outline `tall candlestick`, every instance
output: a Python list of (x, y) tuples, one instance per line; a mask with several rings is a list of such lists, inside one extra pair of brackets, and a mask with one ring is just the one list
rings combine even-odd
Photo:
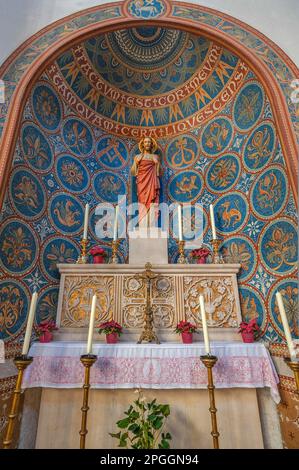
[(116, 242), (117, 238), (118, 220), (119, 208), (118, 204), (115, 209), (114, 225), (113, 234), (113, 241)]
[(214, 214), (214, 209), (212, 203), (210, 206), (210, 218), (211, 222), (212, 234), (214, 241), (217, 238), (216, 233), (215, 221)]
[(92, 299), (92, 303), (91, 310), (90, 319), (88, 336), (87, 347), (87, 354), (92, 354), (92, 342), (94, 326), (95, 318), (96, 304), (97, 300), (97, 296), (95, 294)]
[(182, 209), (180, 204), (178, 207), (178, 227), (179, 237), (179, 241), (181, 241), (183, 240), (182, 231)]
[(26, 356), (28, 352), (30, 343), (32, 329), (36, 308), (38, 295), (35, 291), (32, 296), (30, 307), (27, 324), (25, 335), (22, 352), (22, 355)]
[(83, 239), (87, 239), (88, 228), (89, 214), (89, 204), (86, 204), (85, 208), (84, 225)]
[(204, 299), (203, 295), (200, 295), (199, 298), (200, 307), (202, 323), (204, 339), (206, 354), (210, 354), (210, 348), (208, 332), (206, 316), (204, 304)]
[(296, 358), (296, 354), (289, 327), (289, 326), (285, 310), (282, 297), (280, 292), (276, 292), (276, 298), (278, 305), (282, 322), (286, 339), (288, 348), (289, 350), (291, 360), (293, 360)]

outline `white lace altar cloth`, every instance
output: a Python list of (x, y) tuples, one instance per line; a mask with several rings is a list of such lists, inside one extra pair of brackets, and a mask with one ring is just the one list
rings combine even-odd
[[(99, 357), (91, 370), (91, 388), (105, 389), (124, 388), (185, 389), (206, 388), (207, 384), (207, 372), (199, 357), (205, 353), (203, 342), (189, 344), (165, 343), (160, 345), (152, 344), (119, 343), (115, 344), (93, 343), (93, 353)], [(279, 404), (280, 398), (277, 386), (279, 379), (268, 351), (262, 343), (222, 342), (211, 342), (211, 353), (219, 358), (213, 369), (213, 375), (216, 388), (253, 388), (270, 387), (272, 396), (275, 402)], [(23, 382), (23, 388), (41, 387), (50, 388), (81, 388), (83, 384), (84, 368), (79, 359), (86, 350), (86, 343), (80, 342), (61, 342), (33, 343), (28, 354), (34, 357), (33, 363), (26, 369)]]

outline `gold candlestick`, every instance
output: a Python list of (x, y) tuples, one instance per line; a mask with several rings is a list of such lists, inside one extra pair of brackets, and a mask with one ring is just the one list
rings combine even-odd
[(85, 378), (83, 388), (83, 404), (81, 408), (82, 414), (80, 435), (80, 449), (85, 449), (86, 436), (88, 432), (87, 427), (87, 415), (89, 408), (88, 403), (89, 399), (90, 379), (90, 369), (97, 360), (97, 356), (91, 354), (81, 355), (80, 359), (81, 363), (85, 366)]
[(213, 254), (212, 259), (214, 264), (222, 264), (225, 262), (220, 254), (219, 248), (222, 242), (218, 239), (212, 239), (211, 242), (213, 249)]
[(284, 358), (284, 360), (294, 374), (296, 386), (296, 390), (295, 393), (298, 394), (299, 394), (299, 360), (293, 361), (289, 358)]
[(210, 406), (209, 410), (211, 415), (212, 430), (211, 434), (213, 438), (213, 443), (214, 449), (219, 449), (219, 439), (218, 441), (219, 434), (217, 426), (217, 420), (216, 416), (217, 410), (215, 404), (215, 398), (214, 393), (215, 387), (213, 383), (213, 379), (212, 368), (216, 363), (218, 359), (216, 356), (208, 355), (200, 356), (200, 359), (207, 369), (208, 377), (208, 386), (207, 386), (209, 393)]
[(13, 399), (10, 411), (9, 416), (8, 424), (4, 441), (3, 442), (3, 449), (9, 449), (12, 442), (15, 424), (15, 420), (18, 415), (19, 404), (20, 400), (21, 389), (23, 377), (24, 370), (32, 363), (33, 359), (34, 358), (23, 355), (22, 356), (18, 356), (14, 359), (14, 363), (18, 369), (18, 373), (16, 385), (13, 394)]
[(112, 256), (110, 260), (110, 264), (117, 264), (119, 263), (117, 255), (119, 244), (120, 246), (120, 241), (118, 238), (115, 242), (113, 239), (112, 244)]
[(84, 239), (83, 237), (80, 242), (81, 248), (81, 252), (78, 258), (77, 263), (78, 264), (87, 264), (88, 257), (87, 254), (87, 247), (89, 242), (88, 239)]
[(187, 262), (185, 255), (185, 251), (184, 253), (185, 247), (185, 241), (178, 241), (179, 256), (178, 261), (179, 264), (186, 264)]

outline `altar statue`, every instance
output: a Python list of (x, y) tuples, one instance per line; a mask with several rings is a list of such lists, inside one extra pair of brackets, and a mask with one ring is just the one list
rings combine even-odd
[(159, 177), (161, 173), (161, 167), (158, 155), (154, 153), (157, 149), (157, 143), (152, 137), (144, 137), (139, 143), (139, 149), (141, 153), (136, 155), (131, 169), (131, 174), (136, 177), (138, 203), (140, 204), (139, 209), (139, 224), (143, 221), (147, 227), (147, 216), (152, 204), (159, 204), (160, 190), (160, 184)]

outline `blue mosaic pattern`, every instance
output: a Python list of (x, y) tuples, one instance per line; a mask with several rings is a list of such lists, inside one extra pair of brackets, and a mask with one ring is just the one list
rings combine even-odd
[(280, 336), (285, 337), (284, 331), (281, 318), (280, 313), (276, 299), (275, 295), (278, 290), (281, 293), (286, 314), (289, 326), (293, 337), (299, 337), (298, 312), (299, 308), (298, 301), (299, 298), (298, 293), (298, 279), (287, 278), (276, 283), (271, 290), (269, 298), (269, 310), (271, 313), (270, 317), (271, 323)]
[(256, 123), (260, 116), (263, 108), (264, 102), (264, 94), (263, 90), (260, 85), (256, 82), (251, 82), (246, 84), (239, 93), (234, 104), (234, 108), (233, 112), (236, 125), (241, 131), (246, 131), (250, 129)]
[(259, 125), (254, 129), (248, 138), (244, 152), (244, 165), (248, 171), (253, 172), (257, 172), (266, 166), (270, 162), (273, 157), (273, 153), (275, 146), (275, 137), (276, 139), (275, 130), (273, 124), (267, 122)]
[(178, 202), (182, 203), (191, 202), (198, 199), (203, 187), (203, 180), (202, 176), (198, 173), (194, 171), (189, 170), (180, 173), (175, 176), (169, 183), (168, 192), (171, 199)]
[(1, 322), (0, 335), (0, 339), (12, 339), (19, 331), (23, 326), (26, 321), (29, 305), (29, 300), (27, 291), (23, 284), (19, 281), (10, 279), (0, 280), (0, 316)]
[(31, 220), (40, 217), (45, 210), (46, 202), (46, 195), (44, 187), (37, 176), (25, 167), (17, 167), (17, 169), (13, 172), (10, 183), (10, 195), (12, 203), (16, 212), (27, 220)]
[(298, 232), (294, 223), (290, 219), (282, 219), (274, 220), (265, 227), (260, 236), (259, 245), (261, 253), (261, 259), (263, 264), (267, 270), (276, 275), (280, 276), (289, 274), (295, 270), (297, 266), (298, 256)]
[(50, 145), (43, 132), (34, 124), (30, 123), (25, 125), (22, 130), (22, 138), (21, 140), (24, 160), (30, 167), (36, 171), (48, 171), (53, 163), (53, 153)]
[(72, 152), (78, 156), (88, 156), (92, 152), (93, 148), (93, 137), (91, 132), (89, 128), (85, 123), (80, 120), (76, 119), (68, 119), (64, 124), (62, 133), (64, 141), (67, 146)]
[(233, 134), (232, 124), (231, 124), (230, 120), (225, 117), (217, 118), (210, 122), (205, 128), (202, 134), (201, 141), (201, 145), (204, 151), (210, 156), (214, 156), (218, 155), (224, 151), (229, 145), (231, 141)]
[(218, 231), (224, 234), (228, 234), (235, 233), (241, 230), (245, 223), (248, 216), (248, 203), (245, 197), (241, 193), (235, 192), (230, 192), (230, 194), (220, 197), (217, 201), (214, 207), (215, 218), (215, 222), (217, 226)]
[(80, 252), (79, 247), (72, 242), (64, 238), (60, 237), (55, 237), (47, 241), (44, 246), (41, 254), (42, 268), (45, 274), (48, 279), (57, 283), (59, 279), (59, 272), (57, 268), (57, 263), (75, 263), (77, 260)]
[(280, 213), (286, 202), (288, 195), (288, 185), (287, 176), (284, 170), (278, 166), (270, 166), (259, 175), (252, 187), (250, 198), (252, 208), (254, 212), (258, 217), (266, 219), (271, 219)]
[(40, 125), (42, 125), (45, 130), (50, 131), (56, 131), (60, 125), (62, 114), (61, 104), (59, 99), (51, 87), (47, 85), (41, 84), (36, 86), (33, 92), (32, 97), (32, 104), (34, 113)]
[(72, 156), (68, 155), (62, 155), (56, 158), (56, 170), (58, 178), (60, 181), (61, 185), (71, 192), (78, 193), (85, 191), (89, 185), (90, 182), (89, 173), (84, 164), (76, 158)]
[(241, 167), (239, 159), (236, 155), (231, 154), (227, 154), (214, 160), (210, 166), (206, 175), (206, 182), (207, 186), (212, 192), (221, 193), (225, 192), (236, 185), (241, 171)]
[(3, 224), (0, 230), (0, 265), (11, 274), (20, 275), (29, 272), (36, 260), (38, 255), (38, 243), (33, 231), (25, 222), (21, 222), (18, 220), (12, 219), (8, 219), (8, 221)]
[[(243, 316), (248, 312), (248, 305), (256, 309), (264, 329), (268, 323), (266, 308), (273, 309), (269, 302), (269, 289), (295, 272), (294, 261), (296, 257), (294, 250), (297, 216), (291, 189), (284, 195), (281, 190), (276, 191), (274, 208), (284, 224), (273, 227), (274, 217), (258, 200), (260, 180), (267, 180), (268, 164), (272, 165), (276, 177), (286, 164), (272, 120), (271, 106), (253, 72), (246, 77), (253, 80), (244, 86), (237, 99), (233, 98), (219, 116), (213, 116), (204, 129), (202, 125), (183, 135), (185, 151), (181, 151), (177, 139), (159, 141), (163, 164), (162, 199), (168, 203), (171, 198), (178, 200), (175, 191), (182, 182), (183, 176), (196, 173), (204, 175), (206, 184), (201, 177), (201, 187), (199, 191), (179, 197), (204, 203), (204, 243), (209, 246), (211, 231), (206, 219), (209, 203), (215, 204), (217, 231), (225, 240), (230, 255), (240, 259), (243, 267), (239, 277), (239, 281), (245, 300), (242, 305)], [(15, 163), (34, 176), (34, 181), (39, 183), (47, 205), (51, 203), (51, 211), (45, 214), (40, 205), (31, 219), (29, 208), (18, 207), (12, 198), (15, 192), (14, 172), (10, 178), (9, 198), (6, 198), (1, 217), (2, 225), (0, 235), (0, 276), (13, 276), (23, 287), (24, 295), (38, 286), (41, 290), (43, 310), (38, 320), (56, 310), (45, 302), (47, 288), (54, 295), (59, 281), (55, 263), (76, 261), (79, 251), (78, 242), (81, 236), (84, 204), (89, 201), (94, 209), (99, 201), (117, 202), (117, 195), (134, 189), (134, 182), (129, 175), (130, 164), (128, 154), (132, 155), (136, 142), (126, 138), (117, 138), (121, 157), (99, 155), (111, 137), (95, 126), (88, 126), (65, 105), (51, 96), (54, 92), (44, 79), (35, 89), (36, 95), (30, 97), (32, 115), (28, 104), (25, 108), (22, 133), (16, 148)], [(160, 70), (151, 74), (142, 71), (126, 75), (129, 68), (103, 64), (108, 82), (121, 88), (127, 83), (136, 93), (151, 97), (174, 90), (188, 79), (205, 57), (210, 43), (202, 37), (196, 42), (191, 34), (188, 46), (182, 53), (182, 60), (170, 65), (166, 75)], [(181, 102), (176, 110), (177, 116), (162, 108), (153, 112), (153, 120), (142, 119), (142, 111), (138, 109), (139, 115), (111, 107), (108, 99), (99, 99), (98, 111), (110, 118), (113, 112), (121, 127), (124, 123), (137, 124), (147, 128), (176, 121), (182, 112), (184, 118), (202, 108), (204, 103), (191, 96)], [(19, 218), (14, 222), (26, 228), (25, 233), (33, 242), (19, 248), (30, 257), (18, 271), (13, 265), (16, 255), (4, 240), (8, 240), (3, 221), (17, 213)], [(218, 96), (234, 71), (238, 58), (223, 51), (220, 61), (225, 63), (226, 73), (222, 78), (214, 70), (210, 82), (216, 89), (202, 88), (210, 96), (205, 98), (205, 104)], [(69, 198), (78, 205), (69, 212), (65, 210), (55, 214), (52, 202), (58, 193), (63, 203)], [(73, 59), (68, 51), (58, 62), (66, 81), (71, 82), (73, 77), (67, 77)], [(106, 12), (69, 25), (73, 28), (82, 26), (86, 22), (119, 14), (119, 10), (113, 8)], [(84, 82), (79, 75), (74, 82), (79, 98), (84, 98), (91, 90), (84, 90)], [(90, 227), (91, 244), (100, 243), (109, 251), (108, 243), (97, 240), (93, 227), (95, 219), (92, 212)], [(169, 260), (177, 260), (177, 246), (172, 237), (169, 241)], [(80, 228), (73, 230), (68, 226), (77, 209), (80, 213)], [(126, 261), (128, 253), (127, 241), (123, 241), (120, 248), (120, 262)], [(250, 99), (246, 118), (239, 113), (244, 96)], [(63, 157), (66, 163), (77, 165), (76, 174), (69, 167), (69, 172), (62, 174)], [(201, 21), (217, 25), (217, 18), (204, 13)], [(224, 26), (236, 36), (241, 32), (225, 21)], [(283, 263), (275, 258), (279, 249), (285, 256)], [(24, 325), (24, 317), (20, 316), (19, 328), (14, 330), (17, 334)], [(216, 163), (228, 162), (228, 168), (224, 165), (224, 174)], [(288, 81), (291, 77), (276, 64), (282, 74)], [(10, 259), (3, 258), (3, 243)], [(251, 97), (258, 92), (257, 100), (253, 106)], [(290, 289), (286, 289), (285, 295), (293, 299)], [(176, 150), (180, 150), (173, 163), (172, 157)], [(89, 42), (97, 51), (97, 41)], [(186, 60), (189, 53), (190, 67), (186, 67)], [(4, 339), (10, 339), (9, 333), (4, 331)], [(63, 27), (56, 34), (66, 34)], [(241, 213), (240, 221), (238, 212), (232, 213), (233, 208)], [(228, 126), (218, 133), (224, 123)], [(51, 92), (42, 96), (44, 90)], [(282, 333), (278, 324), (276, 331)], [(43, 248), (39, 256), (39, 245)], [(144, 29), (143, 38), (148, 33)], [(262, 194), (266, 187), (262, 184)], [(188, 149), (194, 150), (194, 155)]]
[(176, 170), (180, 169), (184, 169), (194, 165), (198, 158), (198, 143), (196, 139), (191, 135), (185, 135), (177, 137), (170, 142), (166, 149), (165, 156), (168, 165), (172, 168)]
[(105, 137), (100, 140), (97, 145), (97, 158), (100, 164), (109, 169), (113, 169), (117, 170), (127, 165), (128, 161), (128, 151), (125, 144), (119, 139), (115, 137), (111, 136), (112, 137)]

